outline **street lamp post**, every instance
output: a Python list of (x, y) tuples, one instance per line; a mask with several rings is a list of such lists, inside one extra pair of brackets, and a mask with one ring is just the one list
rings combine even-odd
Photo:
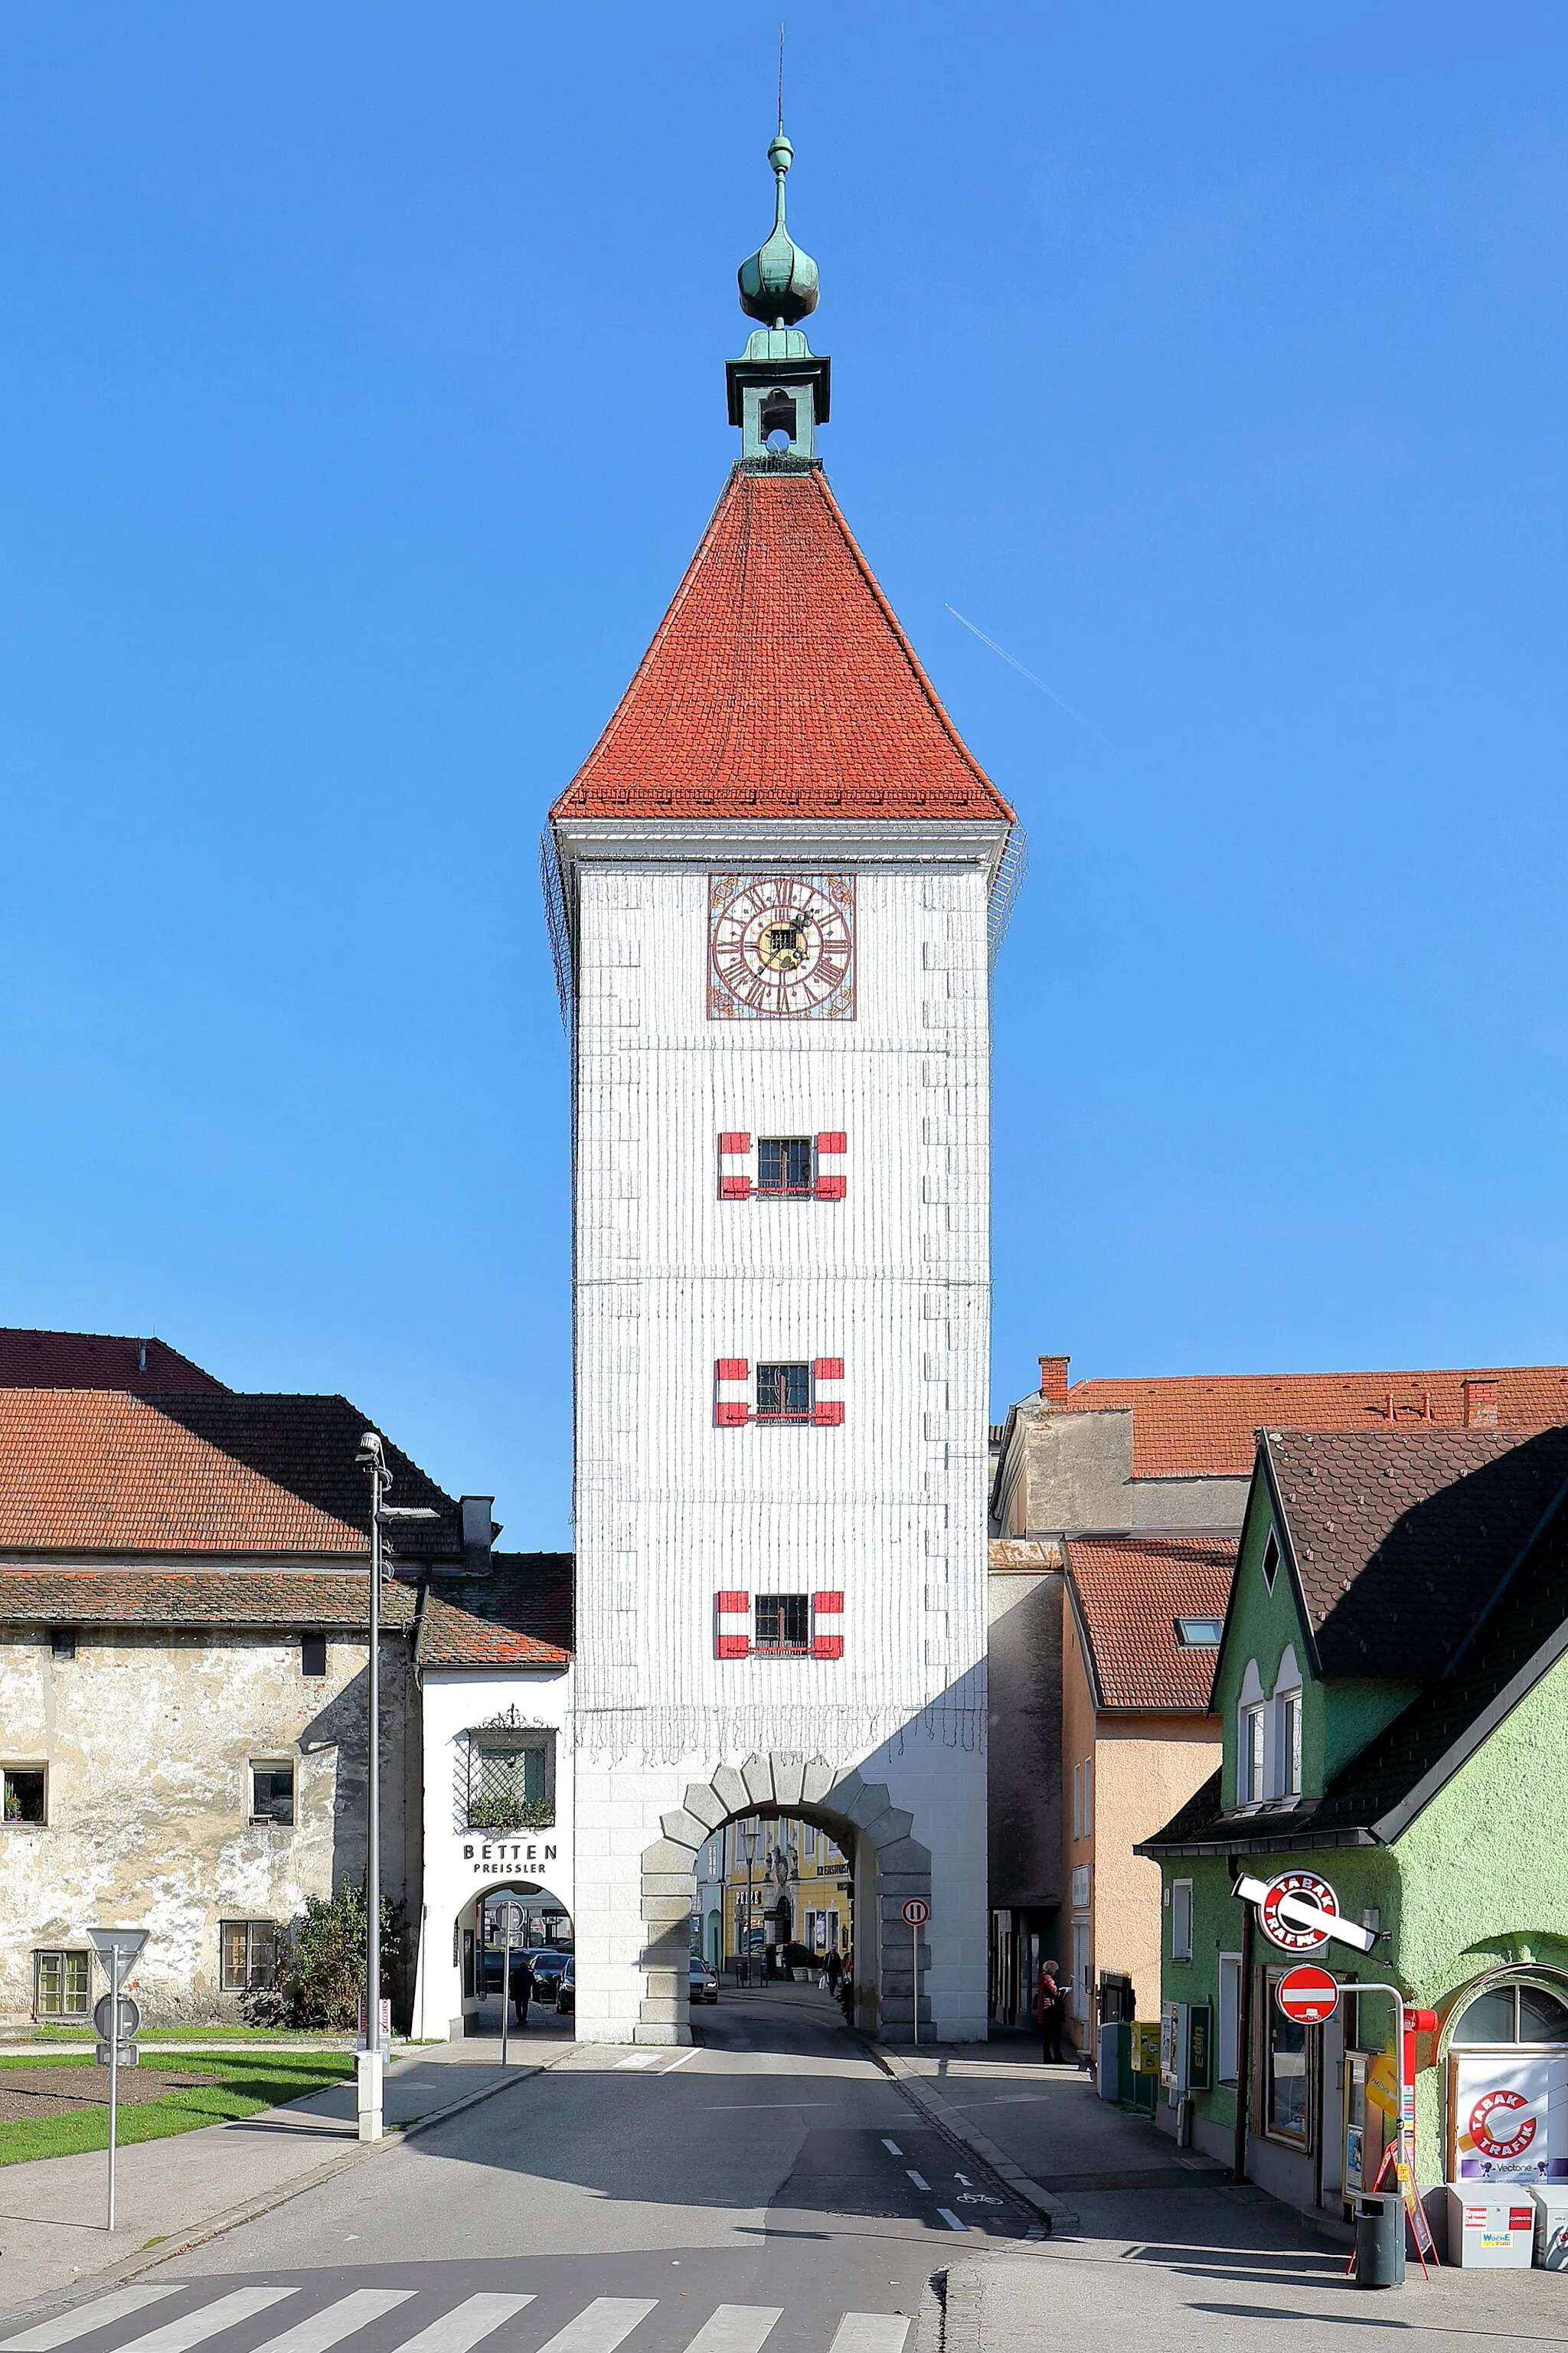
[(363, 1433), (355, 1461), (371, 1474), (368, 1694), (367, 1946), (364, 2046), (358, 2062), (359, 2138), (364, 2143), (382, 2139), (384, 2059), (380, 2036), (381, 1928), (379, 1717), (380, 1596), (384, 1568), (384, 1526), (390, 1521), (437, 1519), (435, 1508), (390, 1505), (384, 1501), (392, 1483), (380, 1435), (373, 1430)]

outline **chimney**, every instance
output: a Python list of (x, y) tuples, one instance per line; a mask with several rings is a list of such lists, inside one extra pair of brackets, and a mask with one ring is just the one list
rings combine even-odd
[(1466, 1428), (1492, 1429), (1498, 1428), (1498, 1380), (1496, 1376), (1466, 1376), (1462, 1382), (1464, 1399), (1464, 1420)]
[(464, 1495), (459, 1500), (462, 1543), (466, 1567), (471, 1569), (487, 1568), (495, 1535), (500, 1532), (492, 1517), (493, 1495)]
[(1039, 1393), (1042, 1399), (1052, 1402), (1065, 1401), (1068, 1392), (1068, 1370), (1070, 1361), (1069, 1356), (1042, 1356), (1038, 1359), (1040, 1376)]

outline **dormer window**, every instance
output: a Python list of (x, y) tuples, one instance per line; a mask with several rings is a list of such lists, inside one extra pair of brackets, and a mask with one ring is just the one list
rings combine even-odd
[(1240, 1715), (1240, 1754), (1238, 1761), (1238, 1799), (1241, 1803), (1260, 1804), (1266, 1794), (1266, 1706), (1260, 1703), (1242, 1708)]
[(1174, 1621), (1175, 1639), (1180, 1647), (1214, 1648), (1219, 1644), (1223, 1632), (1223, 1620), (1209, 1617), (1178, 1617)]

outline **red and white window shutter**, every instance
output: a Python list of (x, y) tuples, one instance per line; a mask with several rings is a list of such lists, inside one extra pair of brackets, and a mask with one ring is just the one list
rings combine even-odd
[(818, 1426), (840, 1426), (844, 1420), (844, 1402), (841, 1396), (824, 1393), (826, 1388), (836, 1390), (841, 1387), (844, 1379), (844, 1362), (842, 1358), (823, 1356), (814, 1359), (812, 1366), (812, 1421)]
[(814, 1658), (833, 1660), (843, 1658), (844, 1642), (842, 1631), (825, 1629), (821, 1622), (824, 1619), (843, 1617), (844, 1597), (842, 1589), (818, 1590), (812, 1595), (812, 1624), (811, 1654)]
[[(745, 1131), (724, 1131), (718, 1135), (719, 1199), (748, 1199), (752, 1190), (750, 1163), (752, 1147), (752, 1136)], [(735, 1165), (741, 1160), (747, 1164), (743, 1169)]]
[(747, 1358), (721, 1357), (714, 1364), (714, 1422), (719, 1427), (744, 1425), (752, 1417), (748, 1396), (734, 1394), (737, 1389), (744, 1391), (749, 1384), (751, 1367)]
[(721, 1589), (716, 1593), (714, 1602), (715, 1626), (715, 1655), (719, 1658), (745, 1658), (751, 1650), (750, 1632), (736, 1625), (736, 1620), (743, 1620), (749, 1627), (751, 1599), (749, 1592), (737, 1589)]
[[(755, 1172), (756, 1139), (750, 1131), (720, 1131), (717, 1137), (717, 1193), (720, 1200), (750, 1200), (760, 1193)], [(818, 1131), (812, 1138), (813, 1176), (809, 1187), (789, 1187), (792, 1197), (835, 1202), (846, 1198), (847, 1175), (841, 1165), (847, 1152), (847, 1138), (846, 1131)], [(775, 1198), (769, 1189), (763, 1198)]]
[(816, 1198), (822, 1200), (837, 1200), (846, 1198), (847, 1178), (841, 1168), (824, 1169), (824, 1159), (841, 1161), (847, 1153), (847, 1138), (844, 1131), (823, 1131), (814, 1138), (816, 1169), (815, 1190)]

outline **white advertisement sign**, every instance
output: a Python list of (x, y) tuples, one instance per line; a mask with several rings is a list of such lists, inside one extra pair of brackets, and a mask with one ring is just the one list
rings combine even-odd
[(1516, 2055), (1501, 2051), (1483, 2056), (1464, 2056), (1456, 2061), (1454, 2132), (1458, 2179), (1461, 2181), (1568, 2181), (1568, 2057)]

